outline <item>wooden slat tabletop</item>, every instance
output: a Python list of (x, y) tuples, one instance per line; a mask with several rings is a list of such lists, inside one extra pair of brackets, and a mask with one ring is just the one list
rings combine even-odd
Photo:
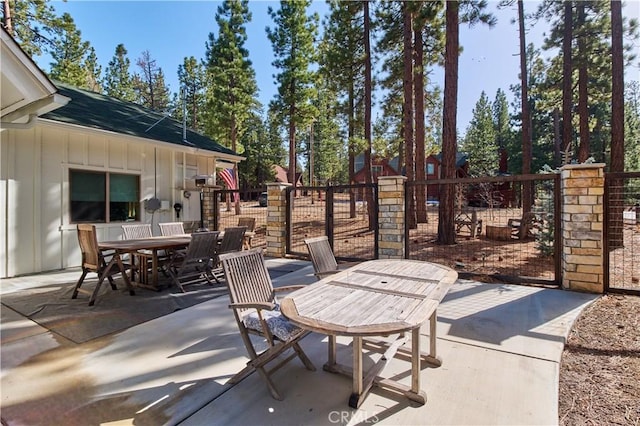
[(281, 304), (281, 310), (291, 321), (302, 327), (326, 334), (359, 336), (376, 335), (410, 330), (418, 327), (430, 317), (450, 287), (457, 278), (457, 272), (445, 266), (427, 262), (407, 260), (376, 260), (362, 263), (315, 283), (284, 298)]

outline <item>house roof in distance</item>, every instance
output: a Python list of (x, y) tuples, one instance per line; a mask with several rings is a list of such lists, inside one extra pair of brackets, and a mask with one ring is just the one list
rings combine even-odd
[(113, 132), (121, 134), (169, 143), (187, 148), (196, 148), (237, 157), (238, 160), (243, 159), (230, 149), (223, 146), (200, 133), (187, 129), (186, 134), (186, 140), (183, 140), (183, 124), (169, 116), (133, 103), (124, 101), (102, 94), (81, 89), (59, 82), (54, 82), (58, 89), (59, 93), (71, 99), (67, 105), (41, 116), (45, 119)]

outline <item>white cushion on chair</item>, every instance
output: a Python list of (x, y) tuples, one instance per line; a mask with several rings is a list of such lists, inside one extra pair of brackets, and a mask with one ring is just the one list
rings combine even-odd
[[(293, 338), (300, 330), (300, 328), (288, 321), (279, 311), (279, 307), (278, 305), (274, 311), (262, 311), (262, 315), (272, 335), (283, 341), (287, 341)], [(255, 311), (244, 317), (243, 322), (246, 328), (262, 332), (262, 328), (258, 313)]]

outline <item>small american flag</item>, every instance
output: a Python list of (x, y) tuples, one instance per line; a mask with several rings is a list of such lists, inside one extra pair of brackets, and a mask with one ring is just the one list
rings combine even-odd
[(237, 185), (236, 185), (234, 169), (230, 168), (228, 169), (224, 169), (219, 172), (219, 176), (223, 179), (228, 189), (237, 189)]

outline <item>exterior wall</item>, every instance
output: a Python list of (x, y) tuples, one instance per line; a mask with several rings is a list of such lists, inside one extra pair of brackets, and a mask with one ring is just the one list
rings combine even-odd
[[(40, 120), (33, 128), (26, 130), (3, 130), (0, 139), (0, 249), (0, 278), (79, 266), (81, 257), (76, 235), (76, 225), (69, 222), (69, 169), (76, 169), (135, 174), (140, 175), (141, 203), (154, 196), (168, 203), (168, 208), (151, 213), (141, 209), (141, 223), (151, 223), (155, 234), (159, 234), (158, 222), (177, 221), (173, 205), (176, 201), (184, 204), (179, 220), (199, 220), (199, 195), (192, 176), (196, 174), (214, 174), (216, 162), (213, 158), (177, 150), (169, 144), (151, 141)], [(122, 234), (121, 222), (97, 224), (98, 240), (120, 239)], [(190, 190), (193, 195), (188, 198), (184, 197), (184, 190)]]

